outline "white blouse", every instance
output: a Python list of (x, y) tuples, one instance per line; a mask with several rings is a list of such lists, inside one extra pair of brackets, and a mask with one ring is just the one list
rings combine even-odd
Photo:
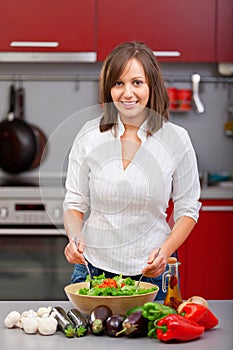
[(171, 230), (166, 220), (166, 211), (170, 198), (174, 203), (174, 221), (181, 216), (188, 216), (197, 221), (201, 205), (199, 201), (200, 188), (196, 157), (190, 139), (186, 130), (169, 122), (164, 122), (163, 127), (150, 137), (146, 136), (144, 123), (138, 131), (138, 136), (141, 140), (141, 145), (131, 162), (124, 171), (122, 160), (122, 153), (120, 137), (124, 132), (124, 127), (120, 120), (116, 138), (111, 130), (102, 133), (99, 129), (100, 117), (86, 123), (76, 137), (70, 153), (66, 183), (66, 196), (64, 202), (64, 209), (76, 209), (81, 212), (90, 214), (83, 224), (83, 232), (86, 246), (84, 255), (94, 266), (117, 274), (132, 275), (140, 274), (152, 250), (161, 246)]

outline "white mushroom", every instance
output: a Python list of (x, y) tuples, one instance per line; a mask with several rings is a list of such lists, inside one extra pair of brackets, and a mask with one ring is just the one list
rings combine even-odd
[(41, 307), (37, 310), (37, 314), (40, 318), (41, 317), (45, 314), (49, 315), (52, 309), (50, 306), (48, 307)]
[(4, 323), (7, 328), (13, 328), (17, 323), (20, 319), (21, 317), (20, 313), (17, 311), (11, 311), (6, 317), (4, 320)]
[(38, 316), (36, 311), (35, 311), (32, 309), (31, 308), (28, 312), (28, 317), (37, 317)]
[(22, 317), (36, 317), (37, 316), (37, 312), (36, 312), (32, 309), (30, 310), (25, 311), (22, 313)]
[(22, 322), (22, 318), (21, 317), (15, 325), (15, 327), (22, 328), (23, 328)]
[(51, 335), (55, 333), (57, 329), (57, 320), (53, 317), (44, 317), (42, 318), (41, 318), (38, 324), (38, 330), (40, 334), (45, 335)]
[(29, 311), (24, 311), (21, 316), (24, 317), (28, 317), (29, 315)]
[(27, 316), (29, 317), (24, 317), (22, 318), (22, 322), (23, 330), (26, 332), (24, 333), (32, 334), (36, 333), (38, 329), (38, 322), (39, 324), (37, 317), (31, 316)]
[(53, 312), (51, 307), (40, 307), (36, 312), (32, 309), (25, 311), (21, 314), (17, 311), (13, 311), (9, 313), (6, 317), (4, 321), (5, 326), (9, 328), (18, 327), (24, 329), (25, 333), (32, 334), (39, 332), (43, 335), (49, 335), (53, 334), (57, 331), (57, 327), (58, 323), (55, 317), (55, 313)]

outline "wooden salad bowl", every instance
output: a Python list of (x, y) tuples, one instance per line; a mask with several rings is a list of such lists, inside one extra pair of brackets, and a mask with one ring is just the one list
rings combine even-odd
[[(68, 298), (75, 308), (79, 310), (83, 313), (88, 315), (96, 306), (103, 305), (107, 305), (112, 310), (113, 314), (125, 314), (126, 311), (134, 307), (143, 305), (147, 302), (154, 301), (159, 290), (158, 285), (156, 290), (152, 292), (144, 294), (127, 296), (91, 296), (78, 294), (78, 290), (82, 288), (89, 288), (89, 282), (82, 282), (78, 283), (70, 284), (64, 287), (64, 290)], [(150, 283), (144, 282), (140, 282), (140, 288), (148, 289), (154, 287), (155, 285)]]

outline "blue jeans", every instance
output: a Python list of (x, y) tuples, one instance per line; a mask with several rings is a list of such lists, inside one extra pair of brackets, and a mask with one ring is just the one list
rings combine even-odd
[[(85, 282), (86, 278), (87, 274), (88, 274), (85, 265), (81, 264), (75, 264), (74, 267), (73, 273), (71, 277), (71, 283)], [(165, 294), (162, 290), (162, 275), (159, 276), (155, 278), (151, 278), (143, 276), (142, 281), (151, 283), (156, 285), (159, 287), (159, 291), (156, 297), (156, 301), (159, 300), (164, 300), (165, 298), (166, 292)], [(117, 275), (115, 274), (95, 267), (90, 263), (88, 261), (89, 268), (92, 276), (97, 276), (103, 273), (105, 273), (106, 278), (111, 278)], [(135, 275), (130, 277), (135, 280), (139, 279), (141, 275)], [(130, 276), (122, 276), (124, 277), (122, 278), (128, 277)]]

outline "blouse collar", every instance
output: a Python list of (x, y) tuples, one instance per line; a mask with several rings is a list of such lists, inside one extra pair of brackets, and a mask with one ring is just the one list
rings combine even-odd
[[(141, 140), (143, 142), (145, 141), (147, 137), (147, 132), (146, 130), (147, 118), (141, 125), (138, 130), (137, 134), (138, 136)], [(123, 123), (121, 119), (119, 114), (118, 113), (118, 118), (117, 122), (118, 124), (117, 126), (118, 130), (117, 134), (117, 138), (119, 138), (124, 134), (125, 130), (124, 124)]]

